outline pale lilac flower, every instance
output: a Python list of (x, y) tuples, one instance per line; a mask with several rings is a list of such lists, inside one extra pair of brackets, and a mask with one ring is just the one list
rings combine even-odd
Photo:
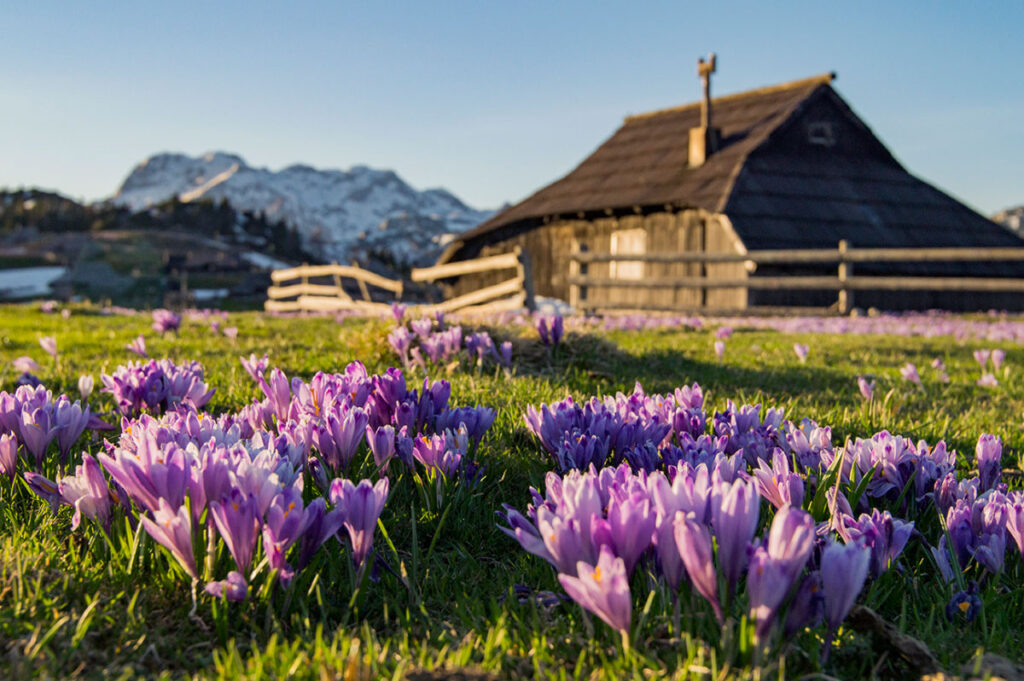
[(0, 434), (0, 475), (7, 475), (12, 482), (15, 478), (17, 466), (17, 454), (18, 442), (13, 433), (11, 434)]
[(83, 453), (83, 464), (76, 467), (75, 475), (62, 478), (58, 482), (58, 490), (64, 502), (74, 507), (75, 511), (72, 521), (72, 530), (77, 529), (83, 515), (100, 523), (105, 530), (109, 530), (111, 509), (109, 488), (98, 462), (89, 453)]
[(57, 310), (58, 304), (57, 300), (50, 300), (40, 303), (40, 311), (47, 314), (51, 314)]
[(904, 380), (906, 380), (922, 388), (922, 383), (917, 369), (915, 365), (909, 362), (900, 368), (900, 373)]
[(407, 307), (406, 305), (399, 303), (393, 303), (391, 307), (391, 312), (394, 319), (397, 325), (402, 325), (405, 314)]
[(695, 520), (692, 513), (688, 515), (678, 510), (674, 522), (675, 539), (683, 563), (694, 587), (711, 605), (720, 624), (724, 619), (718, 597), (718, 579), (714, 561), (711, 536), (706, 525)]
[(240, 573), (246, 573), (251, 564), (260, 526), (256, 501), (252, 495), (244, 495), (236, 488), (219, 501), (210, 501), (209, 506), (209, 513), (216, 525), (219, 534), (225, 542)]
[(1002, 443), (1000, 437), (990, 434), (982, 434), (979, 438), (976, 445), (976, 456), (980, 486), (982, 492), (992, 489), (1000, 482), (1001, 472)]
[(731, 336), (733, 332), (733, 328), (730, 326), (723, 326), (718, 328), (715, 332), (714, 337), (720, 340), (727, 340)]
[(983, 387), (994, 387), (999, 385), (999, 382), (993, 374), (989, 372), (984, 372), (982, 376), (978, 380), (976, 385)]
[(146, 349), (146, 344), (144, 335), (140, 334), (137, 338), (127, 345), (125, 346), (127, 350), (143, 358), (148, 358), (149, 356)]
[(180, 506), (176, 513), (164, 498), (160, 498), (158, 508), (154, 510), (152, 520), (147, 516), (142, 517), (142, 523), (149, 534), (169, 551), (176, 558), (178, 562), (193, 579), (199, 579), (192, 542), (192, 532), (191, 517), (185, 505)]
[(71, 309), (67, 308), (65, 308), (61, 310), (61, 317), (65, 320), (69, 319), (72, 314), (72, 313)]
[(58, 353), (56, 339), (53, 337), (45, 336), (39, 338), (39, 343), (43, 350), (48, 354), (56, 361), (58, 357)]
[(30, 357), (26, 356), (22, 356), (13, 360), (12, 364), (16, 371), (23, 373), (37, 373), (41, 372), (41, 366)]
[(718, 555), (722, 571), (730, 587), (734, 589), (747, 564), (747, 547), (756, 532), (759, 515), (760, 496), (754, 484), (738, 480), (731, 484), (723, 483), (717, 499), (712, 500), (711, 508), (712, 524), (718, 544)]
[(632, 606), (629, 585), (623, 560), (615, 556), (607, 546), (602, 546), (596, 567), (580, 560), (576, 565), (576, 576), (565, 574), (559, 574), (559, 580), (568, 595), (580, 605), (599, 617), (615, 630), (627, 635), (630, 627)]
[(865, 399), (870, 401), (873, 396), (873, 391), (875, 387), (875, 381), (868, 381), (864, 376), (858, 376), (857, 380), (860, 393)]
[(796, 343), (793, 347), (796, 355), (801, 363), (805, 363), (809, 352), (809, 346), (805, 344)]
[(844, 544), (832, 541), (823, 551), (821, 558), (821, 570), (826, 621), (830, 634), (836, 630), (850, 611), (865, 582), (870, 561), (871, 550), (856, 543)]
[(268, 355), (264, 354), (262, 358), (257, 358), (254, 352), (248, 358), (240, 357), (239, 359), (243, 367), (255, 382), (264, 374), (269, 362)]
[(993, 349), (991, 355), (991, 359), (993, 366), (994, 371), (999, 371), (1000, 368), (1005, 359), (1005, 352), (1001, 349)]
[(235, 326), (231, 326), (229, 327), (225, 327), (223, 331), (223, 335), (230, 340), (235, 340), (238, 335), (238, 328)]
[(724, 341), (720, 340), (716, 340), (713, 345), (715, 354), (720, 361), (724, 358), (724, 355), (726, 346)]
[(987, 368), (988, 361), (992, 350), (986, 350), (980, 349), (974, 351), (973, 355), (975, 359), (981, 367), (983, 371)]
[(78, 388), (83, 400), (88, 399), (94, 388), (95, 383), (92, 375), (87, 374), (81, 376), (78, 380)]

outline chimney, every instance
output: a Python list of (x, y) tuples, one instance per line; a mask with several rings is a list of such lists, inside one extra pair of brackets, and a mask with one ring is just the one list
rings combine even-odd
[(691, 128), (689, 132), (689, 146), (688, 163), (691, 168), (701, 167), (712, 153), (718, 150), (720, 141), (720, 131), (712, 126), (712, 111), (710, 90), (711, 76), (716, 70), (716, 56), (712, 52), (706, 62), (702, 57), (698, 61), (698, 76), (702, 79), (703, 95), (701, 103), (701, 123), (699, 127)]

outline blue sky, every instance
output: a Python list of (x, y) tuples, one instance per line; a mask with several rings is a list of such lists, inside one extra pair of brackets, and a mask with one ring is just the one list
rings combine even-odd
[(360, 164), (393, 169), (419, 189), (441, 185), (479, 208), (519, 199), (570, 170), (618, 127), (625, 115), (697, 100), (696, 58), (715, 50), (720, 61), (713, 88), (718, 95), (836, 70), (836, 88), (909, 170), (986, 213), (1024, 202), (1024, 55), (1019, 36), (1024, 24), (1024, 2), (983, 3), (668, 2), (664, 3), (533, 2), (109, 3), (17, 3), (0, 14), (0, 186), (41, 186), (90, 200), (112, 194), (134, 164), (156, 151), (240, 153), (252, 165), (279, 168), (297, 162), (338, 169)]

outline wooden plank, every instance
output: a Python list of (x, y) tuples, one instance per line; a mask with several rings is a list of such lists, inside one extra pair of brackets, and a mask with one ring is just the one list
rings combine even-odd
[(702, 289), (744, 288), (761, 289), (816, 289), (837, 290), (842, 286), (836, 276), (801, 276), (755, 277), (736, 279), (719, 279), (699, 277), (669, 277), (661, 279), (631, 280), (578, 276), (569, 278), (569, 283), (582, 286), (639, 289), (678, 288)]
[(950, 291), (1007, 292), (1017, 292), (1024, 293), (1024, 280), (1014, 279), (957, 277), (898, 277), (876, 276), (855, 276), (847, 281), (847, 288), (862, 290), (872, 289), (887, 290), (917, 290)]
[(457, 311), (459, 315), (487, 314), (495, 312), (509, 311), (518, 310), (526, 308), (526, 293), (520, 293), (512, 297), (484, 304), (463, 308)]
[(332, 296), (339, 297), (343, 296), (348, 297), (341, 289), (332, 285), (302, 284), (295, 284), (286, 286), (274, 286), (268, 287), (267, 292), (268, 297), (274, 299), (286, 298), (294, 296), (307, 295), (313, 295)]
[(264, 303), (264, 309), (267, 311), (285, 312), (300, 311), (303, 309), (298, 301), (289, 301), (267, 300)]
[(507, 253), (502, 255), (491, 256), (426, 268), (417, 268), (412, 270), (410, 277), (414, 282), (432, 281), (466, 274), (518, 267), (519, 261), (516, 253)]
[(521, 275), (499, 284), (462, 295), (428, 307), (429, 311), (453, 312), (465, 307), (481, 304), (499, 297), (520, 293), (523, 289), (523, 280)]
[(303, 310), (314, 311), (331, 311), (354, 310), (370, 313), (380, 313), (389, 312), (391, 308), (390, 304), (377, 303), (355, 300), (343, 300), (332, 297), (308, 296), (300, 296), (297, 301)]
[(630, 312), (659, 312), (683, 314), (691, 314), (704, 316), (711, 315), (786, 315), (790, 316), (809, 315), (824, 315), (835, 312), (823, 307), (811, 307), (771, 306), (740, 308), (714, 308), (685, 306), (681, 307), (654, 304), (624, 303), (588, 303), (584, 301), (580, 308), (587, 311), (609, 311), (625, 313)]
[(337, 276), (352, 278), (396, 293), (400, 295), (403, 287), (402, 282), (389, 279), (359, 267), (336, 265), (305, 266), (280, 270), (276, 270), (271, 273), (271, 278), (274, 283), (278, 283), (298, 278)]
[[(601, 263), (617, 261), (640, 261), (648, 263), (732, 263), (749, 261), (758, 264), (785, 264), (838, 263), (841, 257), (838, 249), (753, 250), (747, 254), (729, 253), (667, 253), (617, 254), (591, 252), (572, 254), (572, 258), (581, 263)], [(850, 248), (841, 259), (847, 262), (931, 262), (1024, 261), (1024, 248), (912, 248), (860, 249)]]

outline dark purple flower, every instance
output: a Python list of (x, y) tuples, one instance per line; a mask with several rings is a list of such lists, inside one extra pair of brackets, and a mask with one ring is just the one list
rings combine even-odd
[(789, 637), (809, 626), (814, 627), (820, 622), (824, 611), (822, 591), (822, 582), (820, 572), (814, 571), (805, 577), (798, 588), (788, 609), (783, 631), (784, 636)]
[(499, 351), (499, 360), (502, 366), (506, 368), (506, 369), (511, 368), (513, 347), (511, 342), (506, 341), (501, 343)]
[(204, 588), (205, 592), (216, 598), (225, 598), (230, 601), (240, 602), (246, 599), (248, 592), (248, 584), (242, 574), (236, 571), (231, 571), (225, 580), (207, 583)]
[(58, 429), (52, 421), (51, 411), (39, 407), (33, 410), (26, 406), (22, 410), (19, 428), (20, 438), (25, 447), (34, 457), (36, 470), (41, 470), (46, 451), (56, 436)]
[(615, 554), (623, 559), (627, 574), (631, 575), (639, 559), (651, 544), (656, 519), (648, 494), (638, 492), (633, 494), (613, 497), (608, 506), (607, 518)]
[(367, 480), (361, 481), (358, 485), (354, 485), (348, 480), (336, 480), (331, 484), (330, 499), (341, 511), (344, 516), (344, 525), (347, 530), (352, 544), (353, 560), (357, 566), (362, 566), (372, 549), (374, 532), (379, 518), (387, 499), (389, 490), (389, 482), (387, 478), (381, 478), (374, 486)]
[(343, 510), (339, 507), (327, 512), (324, 497), (317, 497), (307, 507), (306, 512), (309, 517), (309, 525), (303, 534), (300, 546), (298, 559), (296, 565), (297, 569), (302, 569), (308, 564), (319, 547), (330, 538), (335, 536), (344, 523), (345, 517)]
[(872, 576), (879, 577), (903, 551), (913, 532), (914, 522), (906, 522), (892, 516), (889, 511), (881, 511), (872, 508), (872, 514), (862, 514), (858, 520), (846, 515), (841, 515), (837, 530), (846, 542), (856, 542), (871, 549), (870, 567)]
[(378, 469), (383, 472), (387, 470), (389, 461), (395, 454), (395, 429), (389, 425), (384, 426), (374, 429), (367, 425), (366, 428), (366, 437)]
[(945, 613), (948, 619), (952, 622), (962, 621), (967, 622), (973, 621), (981, 610), (982, 604), (978, 594), (978, 583), (972, 580), (968, 585), (967, 589), (957, 592), (948, 603), (945, 609)]
[(55, 513), (63, 501), (57, 484), (40, 474), (32, 472), (26, 472), (24, 475), (25, 480), (29, 487), (35, 494), (49, 503), (53, 512)]
[(576, 567), (576, 574), (559, 574), (559, 580), (566, 592), (581, 606), (599, 617), (610, 626), (627, 635), (630, 627), (632, 606), (628, 580), (623, 560), (615, 556), (609, 548), (603, 546), (596, 567), (580, 560)]
[(79, 402), (72, 403), (67, 397), (62, 395), (54, 406), (53, 414), (54, 420), (53, 424), (56, 429), (56, 438), (60, 455), (61, 466), (65, 465), (70, 451), (75, 442), (87, 428), (90, 420), (90, 411), (87, 405), (83, 410)]
[(160, 308), (153, 310), (152, 315), (153, 320), (152, 327), (154, 331), (161, 334), (165, 334), (171, 331), (178, 331), (181, 323), (181, 316), (169, 310)]

